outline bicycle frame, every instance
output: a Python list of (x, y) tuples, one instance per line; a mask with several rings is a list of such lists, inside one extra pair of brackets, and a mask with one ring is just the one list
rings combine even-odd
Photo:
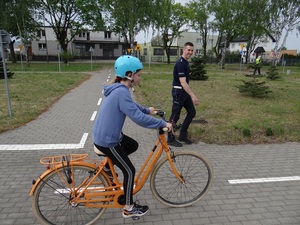
[[(33, 196), (36, 188), (40, 182), (44, 182), (43, 179), (54, 170), (56, 170), (60, 177), (66, 185), (71, 197), (70, 204), (83, 204), (87, 207), (100, 208), (120, 208), (125, 207), (117, 201), (124, 193), (122, 189), (123, 185), (118, 179), (111, 160), (106, 157), (105, 160), (101, 161), (99, 166), (96, 165), (85, 160), (72, 161), (68, 163), (63, 161), (62, 164), (53, 167), (44, 172), (34, 184), (30, 192), (30, 196)], [(166, 141), (165, 132), (161, 129), (158, 130), (159, 135), (154, 146), (150, 152), (144, 163), (135, 177), (133, 194), (135, 194), (141, 190), (162, 154), (164, 151), (174, 174), (182, 184), (184, 181), (174, 165), (172, 159), (172, 153)], [(72, 171), (72, 166), (77, 166), (86, 166), (94, 169), (96, 173), (91, 177), (87, 177), (79, 186), (75, 187), (74, 182), (76, 178), (72, 178), (72, 182), (70, 185), (67, 181), (67, 177), (58, 171), (60, 168), (69, 166)], [(104, 176), (109, 184), (107, 187), (97, 187), (101, 184), (95, 181), (100, 174)], [(114, 182), (112, 183), (104, 171), (103, 168), (106, 163), (108, 163), (114, 178)], [(93, 188), (89, 188), (92, 184)]]

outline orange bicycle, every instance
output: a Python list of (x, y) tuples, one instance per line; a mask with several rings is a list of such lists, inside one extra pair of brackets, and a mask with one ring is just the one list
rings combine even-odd
[[(41, 163), (47, 165), (47, 170), (34, 181), (30, 194), (32, 197), (32, 207), (38, 220), (43, 224), (94, 224), (103, 214), (107, 208), (123, 208), (125, 204), (124, 198), (123, 185), (119, 180), (111, 160), (107, 157), (103, 160), (99, 162), (88, 158), (88, 154), (71, 154), (64, 156), (53, 156), (45, 157), (40, 160)], [(202, 156), (196, 153), (187, 151), (173, 152), (168, 145), (165, 136), (165, 132), (161, 127), (158, 131), (158, 137), (153, 148), (146, 159), (140, 170), (137, 174), (134, 181), (134, 195), (142, 188), (150, 174), (150, 187), (153, 194), (161, 203), (171, 207), (185, 207), (193, 204), (200, 200), (208, 191), (212, 183), (213, 173), (209, 161)], [(106, 163), (108, 163), (113, 176), (113, 180), (104, 172), (103, 168)], [(165, 113), (158, 110), (156, 114), (164, 118)], [(166, 156), (160, 160), (160, 158), (164, 152)], [(138, 219), (137, 216), (132, 219)]]

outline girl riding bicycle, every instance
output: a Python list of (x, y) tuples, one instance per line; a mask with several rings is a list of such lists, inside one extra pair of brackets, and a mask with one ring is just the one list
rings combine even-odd
[[(110, 158), (114, 164), (120, 168), (124, 176), (123, 186), (125, 201), (126, 203), (123, 209), (122, 217), (127, 218), (146, 215), (150, 207), (139, 205), (133, 202), (133, 188), (135, 173), (135, 169), (128, 155), (136, 151), (138, 147), (138, 143), (130, 137), (122, 133), (122, 129), (125, 121), (126, 116), (139, 125), (146, 128), (152, 128), (167, 127), (170, 132), (172, 129), (172, 124), (148, 115), (146, 114), (154, 114), (154, 108), (152, 107), (146, 108), (133, 101), (129, 89), (137, 85), (141, 79), (141, 71), (143, 66), (139, 59), (133, 56), (127, 55), (123, 55), (116, 60), (114, 67), (116, 74), (115, 82), (104, 87), (104, 93), (105, 97), (99, 110), (93, 129), (93, 140), (95, 147), (94, 151), (98, 154), (104, 154)], [(104, 167), (104, 171), (109, 175), (109, 168)]]

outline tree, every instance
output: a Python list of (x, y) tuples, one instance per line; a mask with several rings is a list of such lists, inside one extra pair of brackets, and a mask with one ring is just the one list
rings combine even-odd
[(240, 27), (240, 23), (244, 20), (242, 13), (241, 0), (230, 1), (230, 5), (228, 0), (211, 0), (209, 6), (209, 8), (214, 18), (212, 22), (212, 27), (213, 31), (218, 32), (218, 39), (214, 49), (216, 56), (217, 60), (221, 63), (223, 69), (225, 65), (225, 60), (226, 50), (229, 46), (229, 43), (235, 38), (242, 34)]
[(278, 69), (276, 66), (272, 65), (271, 66), (266, 73), (267, 73), (267, 78), (271, 80), (276, 80), (281, 78), (281, 76), (279, 76)]
[(106, 27), (110, 30), (120, 34), (124, 38), (126, 43), (130, 44), (132, 48), (133, 47), (135, 40), (136, 35), (142, 30), (144, 30), (150, 26), (151, 16), (153, 5), (153, 1), (135, 0), (126, 1), (122, 0), (102, 0), (105, 11), (106, 19), (105, 18)]
[(267, 94), (272, 92), (266, 84), (266, 82), (264, 81), (259, 81), (259, 77), (258, 79), (257, 76), (253, 75), (247, 76), (253, 78), (249, 81), (242, 80), (242, 82), (243, 84), (235, 86), (239, 89), (240, 94), (241, 93), (252, 97), (265, 97)]
[(208, 18), (209, 20), (208, 0), (193, 0), (187, 4), (188, 12), (188, 17), (190, 21), (190, 26), (195, 30), (200, 33), (200, 36), (202, 40), (203, 54), (204, 63), (206, 62), (206, 58), (207, 50), (206, 51), (207, 45), (207, 39), (209, 27), (209, 23)]
[(35, 16), (35, 12), (38, 7), (38, 3), (37, 0), (0, 0), (0, 5), (2, 10), (1, 13), (2, 13), (0, 22), (0, 26), (8, 32), (12, 34), (13, 39), (9, 45), (10, 51), (10, 56), (13, 63), (16, 63), (16, 59), (14, 49), (14, 43), (16, 38), (21, 38), (23, 43), (26, 54), (26, 59), (27, 65), (29, 65), (28, 56), (28, 48), (30, 45), (32, 40), (35, 36), (39, 24), (36, 20)]
[(270, 39), (266, 32), (266, 28), (269, 23), (268, 4), (269, 0), (241, 0), (242, 7), (242, 14), (244, 18), (240, 24), (240, 29), (243, 36), (247, 38), (246, 53), (246, 62), (249, 63), (250, 58), (250, 54), (257, 46), (258, 42)]
[(269, 2), (269, 13), (270, 15), (269, 26), (266, 28), (274, 38), (276, 40), (274, 50), (273, 65), (276, 65), (277, 62), (276, 57), (279, 50), (286, 45), (286, 41), (288, 34), (296, 28), (300, 21), (300, 0), (291, 0), (287, 1), (281, 0), (274, 0)]
[(205, 66), (203, 58), (199, 56), (196, 56), (191, 59), (192, 61), (190, 68), (191, 68), (191, 76), (190, 74), (191, 80), (207, 80), (208, 78), (208, 76), (206, 74)]
[(187, 8), (179, 3), (173, 4), (174, 0), (160, 0), (162, 1), (157, 1), (156, 6), (156, 10), (154, 14), (155, 19), (153, 21), (154, 26), (161, 34), (163, 42), (163, 47), (166, 53), (168, 61), (168, 65), (170, 62), (170, 50), (172, 45), (175, 38), (180, 37), (180, 34), (186, 30), (180, 29), (188, 22), (187, 13)]
[[(89, 28), (90, 27), (99, 29), (99, 28), (103, 27), (102, 12), (102, 5), (98, 1), (88, 0), (38, 0), (40, 3), (39, 14), (41, 20), (45, 20), (52, 28), (63, 52), (63, 54), (68, 54), (68, 45), (74, 38), (78, 33)], [(68, 59), (64, 57), (64, 62), (67, 63)]]
[(159, 34), (156, 35), (151, 38), (151, 45), (154, 46), (162, 46), (163, 45), (163, 41), (161, 35)]

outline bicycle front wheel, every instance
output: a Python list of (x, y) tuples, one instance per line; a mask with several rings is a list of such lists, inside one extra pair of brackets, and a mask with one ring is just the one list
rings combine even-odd
[(200, 200), (207, 192), (211, 185), (213, 177), (213, 172), (211, 167), (209, 163), (206, 159), (199, 155), (193, 152), (177, 152), (172, 154), (172, 163), (185, 182), (181, 183), (177, 177), (176, 177), (171, 168), (168, 158), (165, 158), (158, 162), (151, 175), (150, 180), (150, 184), (151, 190), (154, 196), (162, 203), (169, 206), (174, 207), (185, 207), (193, 204)]
[[(70, 189), (70, 187), (67, 182), (66, 171), (71, 174), (72, 181), (72, 186), (77, 187), (84, 188), (87, 179), (90, 179), (95, 173), (95, 168), (84, 165), (71, 165), (68, 172), (66, 167), (62, 167), (49, 173), (40, 183), (34, 192), (32, 206), (33, 210), (39, 221), (43, 224), (54, 224), (61, 225), (68, 224), (73, 225), (92, 224), (101, 217), (101, 215), (105, 212), (106, 208), (89, 208), (84, 205), (72, 205), (70, 202), (74, 195)], [(105, 187), (109, 186), (105, 177), (101, 173), (88, 188)]]

